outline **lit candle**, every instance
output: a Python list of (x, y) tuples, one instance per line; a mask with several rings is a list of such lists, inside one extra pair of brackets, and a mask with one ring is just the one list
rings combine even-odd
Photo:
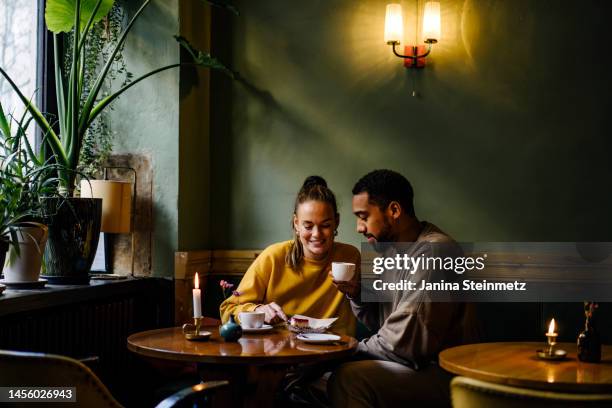
[(556, 339), (558, 335), (555, 331), (555, 322), (553, 317), (549, 325), (548, 332), (545, 334), (547, 337), (549, 348), (549, 354), (552, 355), (553, 353), (553, 347), (556, 343)]
[(196, 287), (192, 290), (193, 294), (193, 303), (194, 317), (200, 317), (202, 316), (201, 309), (201, 291), (199, 288), (199, 277), (197, 271), (194, 278), (194, 287)]

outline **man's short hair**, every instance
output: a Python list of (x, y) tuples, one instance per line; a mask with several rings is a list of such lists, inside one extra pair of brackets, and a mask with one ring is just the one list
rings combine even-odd
[(392, 201), (397, 201), (408, 215), (415, 217), (413, 201), (414, 194), (413, 189), (409, 181), (403, 176), (395, 171), (384, 169), (379, 169), (371, 172), (362, 177), (355, 185), (352, 190), (353, 196), (367, 191), (369, 197), (369, 201), (377, 206), (384, 211)]

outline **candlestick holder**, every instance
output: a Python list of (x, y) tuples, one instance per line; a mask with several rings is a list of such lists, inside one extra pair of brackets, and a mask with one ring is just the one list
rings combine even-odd
[(557, 333), (546, 333), (547, 341), (547, 349), (542, 349), (536, 350), (538, 358), (546, 360), (557, 360), (564, 359), (568, 353), (564, 350), (560, 349), (555, 349), (555, 345), (557, 344), (556, 340), (558, 335)]
[(205, 341), (209, 339), (211, 335), (211, 332), (201, 330), (202, 325), (204, 317), (194, 317), (194, 324), (187, 323), (182, 326), (182, 330), (184, 335), (187, 340), (194, 341)]

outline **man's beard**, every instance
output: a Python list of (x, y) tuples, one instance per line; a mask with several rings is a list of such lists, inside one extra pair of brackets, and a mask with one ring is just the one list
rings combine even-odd
[(383, 220), (383, 226), (381, 230), (378, 235), (379, 236), (374, 236), (375, 241), (372, 245), (373, 249), (378, 253), (383, 253), (387, 250), (389, 246), (381, 243), (395, 242), (396, 240), (394, 234), (392, 233), (392, 229), (391, 225), (385, 217)]

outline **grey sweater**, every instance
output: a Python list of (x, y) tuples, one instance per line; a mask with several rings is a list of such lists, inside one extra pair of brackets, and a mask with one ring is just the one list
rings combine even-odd
[[(356, 299), (351, 299), (351, 306), (358, 319), (367, 327), (377, 333), (359, 343), (357, 351), (359, 357), (392, 361), (400, 363), (416, 369), (437, 360), (438, 353), (444, 349), (462, 343), (474, 326), (474, 316), (469, 305), (459, 302), (432, 302), (427, 291), (400, 291), (395, 293), (391, 302), (379, 303), (363, 303)], [(461, 251), (451, 238), (434, 225), (426, 222), (422, 222), (422, 230), (416, 241), (410, 248), (407, 256), (456, 256)], [(430, 278), (432, 273), (445, 273), (419, 270), (413, 275), (409, 275), (407, 271), (390, 271), (392, 280), (408, 279), (415, 281)], [(439, 247), (436, 243), (445, 244)], [(439, 253), (446, 250), (449, 253)], [(454, 276), (448, 276), (449, 281)]]

